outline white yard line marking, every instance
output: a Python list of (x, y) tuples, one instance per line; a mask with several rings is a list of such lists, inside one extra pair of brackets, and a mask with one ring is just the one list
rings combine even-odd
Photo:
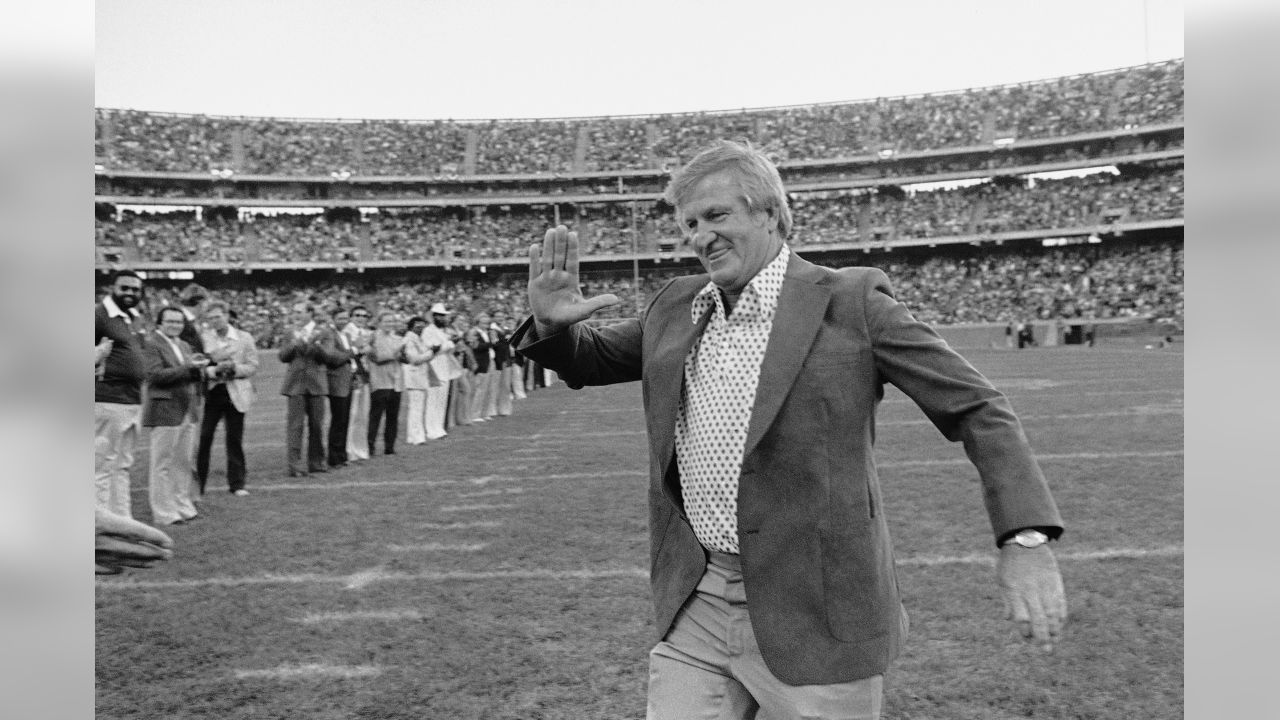
[[(648, 477), (648, 470), (613, 470), (605, 472), (544, 474), (534, 473), (517, 476), (490, 475), (476, 478), (447, 480), (415, 480), (353, 481), (338, 483), (276, 483), (254, 487), (254, 491), (299, 490), (329, 490), (334, 489), (418, 486), (426, 487), (450, 485), (484, 485), (494, 482), (524, 482), (538, 480), (612, 480), (628, 477)], [(1184, 450), (1160, 451), (1083, 452), (1079, 453), (1037, 454), (1035, 459), (1043, 461), (1076, 460), (1101, 460), (1131, 458), (1161, 458), (1183, 456)], [(900, 467), (949, 465), (966, 465), (971, 463), (965, 456), (951, 458), (922, 460), (883, 461), (876, 464), (881, 469)], [(509, 505), (479, 506), (454, 507), (450, 509), (501, 509), (513, 507)], [(146, 492), (146, 486), (132, 488), (133, 493)]]
[[(1123, 411), (1092, 413), (1045, 415), (1020, 415), (1019, 419), (1024, 422), (1031, 421), (1041, 421), (1110, 418), (1124, 417), (1129, 418), (1152, 415), (1182, 415), (1185, 411), (1180, 407), (1158, 407), (1142, 406)], [(921, 425), (933, 426), (928, 419), (913, 419), (911, 420), (897, 420), (877, 421), (877, 426), (898, 426)]]
[(428, 543), (410, 545), (400, 545), (394, 544), (386, 546), (388, 550), (394, 552), (473, 552), (481, 550), (487, 547), (488, 543), (460, 544)]
[[(1082, 453), (1038, 454), (1034, 457), (1039, 461), (1078, 460), (1112, 459), (1127, 458), (1151, 458), (1178, 457), (1184, 454), (1184, 450), (1171, 450), (1167, 451), (1143, 451), (1104, 453)], [(955, 465), (966, 465), (971, 464), (967, 457), (924, 460), (906, 460), (877, 463), (877, 468), (886, 468), (920, 466)]]
[(382, 578), (385, 573), (383, 568), (381, 566), (354, 573), (346, 577), (344, 588), (350, 590), (361, 589)]
[(506, 510), (518, 507), (513, 504), (473, 504), (471, 505), (458, 505), (442, 506), (438, 509), (442, 512), (462, 512), (475, 511)]
[(522, 494), (525, 492), (525, 488), (516, 488), (494, 489), (463, 493), (458, 493), (457, 498), (471, 498), (495, 496), (501, 495)]
[(390, 609), (392, 610), (311, 613), (295, 620), (304, 624), (315, 624), (329, 622), (342, 622), (364, 620), (384, 620), (389, 621), (412, 620), (420, 620), (427, 616), (423, 612), (411, 609)]
[(236, 670), (235, 675), (236, 679), (280, 679), (287, 680), (298, 679), (302, 680), (324, 678), (341, 678), (345, 679), (373, 677), (382, 674), (382, 669), (376, 666), (364, 665), (348, 666), (338, 666), (312, 663), (311, 664), (279, 666), (275, 668), (258, 670)]
[(497, 527), (502, 524), (497, 521), (475, 521), (473, 522), (435, 523), (428, 522), (420, 524), (416, 526), (420, 529), (435, 530), (453, 530), (479, 528), (490, 528)]
[[(1174, 557), (1183, 555), (1183, 547), (1179, 545), (1172, 545), (1163, 547), (1144, 549), (1110, 549), (1056, 553), (1056, 558), (1061, 561), (1079, 561), (1121, 559), (1137, 559), (1149, 557)], [(901, 566), (932, 566), (956, 564), (974, 564), (995, 566), (997, 556), (993, 553), (976, 553), (960, 556), (916, 556), (897, 559), (897, 564)]]
[[(638, 567), (625, 568), (569, 570), (535, 569), (531, 570), (426, 572), (416, 573), (383, 572), (362, 574), (367, 582), (423, 582), (517, 580), (544, 580), (555, 581), (627, 578), (649, 578), (648, 570)], [(96, 588), (101, 591), (116, 590), (149, 590), (252, 586), (257, 585), (348, 584), (353, 576), (299, 574), (295, 575), (270, 575), (161, 581), (135, 580), (131, 575), (111, 576), (96, 580)], [(1096, 561), (1116, 559), (1136, 559), (1166, 557), (1181, 557), (1184, 548), (1178, 544), (1154, 548), (1113, 548), (1059, 552), (1055, 556), (1060, 561)], [(952, 556), (916, 556), (897, 558), (897, 564), (904, 566), (931, 566), (953, 564), (992, 565), (996, 560), (993, 552)]]

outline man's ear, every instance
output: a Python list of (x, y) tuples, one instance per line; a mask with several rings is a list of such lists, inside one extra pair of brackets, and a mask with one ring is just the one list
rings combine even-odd
[(780, 217), (776, 208), (767, 208), (769, 209), (762, 210), (760, 214), (764, 216), (764, 225), (771, 231), (777, 231), (780, 221)]

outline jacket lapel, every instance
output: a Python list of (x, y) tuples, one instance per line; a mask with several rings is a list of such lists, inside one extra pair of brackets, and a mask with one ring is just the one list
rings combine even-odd
[(757, 391), (743, 454), (744, 459), (749, 456), (777, 415), (806, 358), (820, 328), (831, 296), (831, 289), (823, 282), (826, 277), (821, 269), (792, 253), (781, 290), (768, 344), (762, 363)]
[(664, 473), (674, 457), (674, 441), (675, 427), (684, 379), (684, 362), (696, 340), (704, 330), (714, 309), (704, 313), (696, 322), (691, 318), (690, 305), (694, 296), (706, 285), (706, 275), (695, 276), (702, 282), (693, 281), (672, 297), (669, 306), (651, 312), (653, 320), (665, 323), (657, 332), (658, 339), (654, 344), (652, 355), (644, 360), (645, 381), (648, 385), (648, 409), (650, 437), (656, 441), (655, 451)]

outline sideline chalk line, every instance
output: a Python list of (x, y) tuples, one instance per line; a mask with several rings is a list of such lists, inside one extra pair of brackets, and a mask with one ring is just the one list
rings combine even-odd
[[(351, 575), (325, 575), (313, 573), (210, 578), (178, 580), (137, 580), (130, 576), (103, 576), (95, 581), (97, 590), (151, 590), (272, 585), (329, 584), (350, 588), (358, 581), (361, 587), (374, 582), (426, 582), (516, 580), (546, 580), (555, 581), (627, 578), (649, 578), (649, 570), (639, 567), (566, 570), (543, 569), (484, 571), (434, 571), (412, 573), (386, 572), (376, 568)], [(1180, 557), (1184, 552), (1182, 544), (1151, 548), (1109, 548), (1063, 552), (1054, 554), (1060, 562), (1094, 561), (1164, 557)], [(994, 565), (997, 557), (994, 552), (950, 556), (914, 556), (897, 558), (897, 564), (905, 567), (961, 564)]]

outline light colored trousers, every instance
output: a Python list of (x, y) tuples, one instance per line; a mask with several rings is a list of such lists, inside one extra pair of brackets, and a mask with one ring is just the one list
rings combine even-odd
[(193, 422), (185, 421), (179, 426), (150, 427), (149, 497), (152, 513), (152, 523), (160, 525), (170, 524), (180, 519), (190, 519), (198, 514), (192, 499), (192, 454), (198, 426)]
[(427, 438), (426, 429), (426, 391), (418, 389), (406, 389), (404, 394), (407, 398), (407, 417), (406, 444), (417, 445), (425, 443)]
[(512, 365), (509, 364), (500, 371), (492, 374), (496, 375), (494, 389), (494, 401), (493, 406), (497, 416), (511, 416), (513, 399), (512, 392), (512, 380), (513, 376)]
[(357, 386), (353, 385), (351, 396), (351, 400), (347, 438), (347, 453), (349, 461), (365, 460), (369, 458), (367, 434), (371, 392), (370, 387), (367, 383), (362, 383)]
[(432, 440), (441, 438), (446, 435), (445, 426), (445, 415), (449, 396), (451, 381), (444, 381), (440, 386), (430, 387), (426, 390), (425, 430), (427, 439)]
[(494, 386), (493, 379), (494, 373), (490, 371), (485, 373), (474, 373), (472, 380), (473, 390), (471, 399), (470, 418), (473, 421), (492, 417), (492, 391)]
[(683, 606), (666, 638), (651, 650), (647, 720), (879, 720), (882, 701), (882, 675), (842, 684), (791, 686), (776, 678), (765, 665), (751, 626), (738, 556), (711, 552), (707, 569), (693, 597)]
[(130, 473), (140, 430), (141, 405), (94, 402), (95, 426), (95, 481), (96, 507), (131, 518)]
[(527, 395), (524, 386), (524, 370), (523, 366), (512, 364), (507, 368), (510, 372), (509, 385), (511, 392), (515, 399), (526, 399)]

